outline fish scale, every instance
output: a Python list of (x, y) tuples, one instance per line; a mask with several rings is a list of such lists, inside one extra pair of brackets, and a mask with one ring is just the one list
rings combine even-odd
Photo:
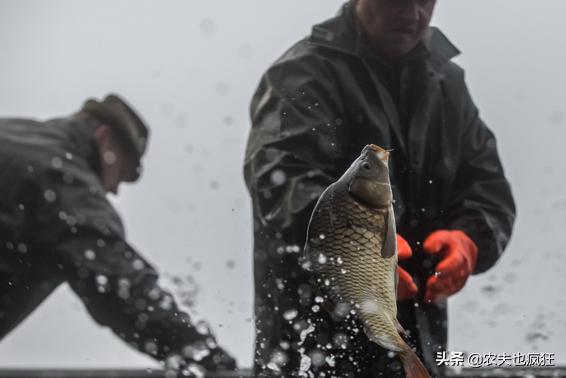
[[(323, 264), (317, 263), (317, 275), (322, 282), (329, 280), (334, 284), (334, 290), (326, 291), (333, 303), (346, 302), (355, 306), (360, 312), (362, 320), (372, 333), (381, 334), (385, 332), (392, 339), (400, 338), (396, 329), (392, 322), (397, 310), (394, 289), (394, 278), (397, 262), (396, 257), (390, 258), (384, 263), (377, 263), (379, 249), (383, 242), (383, 238), (379, 233), (375, 233), (354, 225), (367, 223), (375, 226), (375, 231), (384, 233), (383, 227), (377, 224), (376, 218), (385, 216), (385, 211), (373, 211), (362, 208), (353, 200), (338, 194), (334, 194), (320, 204), (319, 221), (312, 225), (312, 235), (318, 235), (319, 240), (314, 251), (324, 255), (327, 261)], [(371, 311), (363, 310), (369, 307), (366, 303), (374, 299), (378, 307), (384, 309), (384, 313), (376, 314)], [(342, 260), (341, 264), (336, 263), (338, 257)], [(341, 273), (340, 269), (344, 269), (347, 273)], [(384, 283), (378, 287), (378, 283)], [(336, 219), (342, 220), (337, 223)]]
[(365, 333), (369, 339), (382, 347), (399, 353), (407, 378), (431, 378), (415, 353), (398, 333), (403, 329), (397, 320), (396, 285), (397, 253), (395, 223), (392, 205), (392, 195), (387, 164), (389, 152), (375, 145), (365, 146), (360, 156), (339, 180), (327, 188), (319, 198), (309, 222), (304, 257), (315, 277), (318, 288), (334, 306), (345, 304), (354, 308), (353, 314), (362, 321)]

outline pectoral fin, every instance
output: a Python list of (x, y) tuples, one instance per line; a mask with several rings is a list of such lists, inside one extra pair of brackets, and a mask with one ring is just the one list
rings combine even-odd
[(383, 246), (381, 252), (381, 256), (384, 258), (389, 258), (394, 256), (396, 252), (396, 230), (394, 213), (392, 208), (390, 208), (386, 216), (386, 227), (384, 241)]
[(395, 270), (395, 282), (394, 289), (395, 287), (396, 296), (397, 298), (397, 290), (399, 282), (399, 272), (397, 268)]
[(400, 323), (396, 317), (394, 321), (395, 322), (395, 326), (398, 332), (406, 339), (408, 336), (406, 331), (402, 325)]
[(312, 272), (313, 270), (311, 264), (312, 254), (312, 250), (309, 239), (307, 241), (303, 249), (303, 253), (301, 258), (300, 259), (301, 264), (303, 268), (307, 271)]

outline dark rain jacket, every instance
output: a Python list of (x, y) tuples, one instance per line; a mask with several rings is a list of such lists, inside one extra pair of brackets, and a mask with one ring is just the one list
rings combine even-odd
[[(214, 347), (215, 339), (206, 328), (192, 326), (188, 315), (179, 310), (172, 296), (158, 286), (156, 270), (126, 242), (121, 220), (107, 198), (97, 174), (99, 157), (93, 138), (93, 130), (85, 120), (72, 117), (51, 120), (44, 123), (20, 119), (0, 119), (0, 340), (22, 321), (55, 289), (66, 281), (83, 302), (94, 319), (101, 325), (110, 327), (114, 333), (139, 350), (160, 360), (172, 355), (181, 355), (188, 362), (192, 361), (193, 354), (198, 353), (202, 358), (204, 349), (211, 347), (212, 353), (200, 363), (213, 370), (217, 369), (213, 355), (217, 359), (223, 356), (222, 349)], [(234, 364), (227, 358), (226, 365)]]
[[(368, 49), (350, 5), (346, 4), (338, 16), (314, 27), (311, 35), (295, 45), (274, 63), (263, 76), (251, 103), (252, 126), (246, 152), (244, 174), (253, 201), (256, 337), (256, 370), (259, 376), (298, 376), (308, 365), (314, 372), (326, 372), (327, 376), (354, 377), (397, 376), (400, 364), (369, 341), (359, 328), (343, 324), (319, 306), (320, 299), (308, 273), (301, 267), (300, 258), (309, 219), (317, 198), (326, 187), (340, 177), (367, 144), (373, 143), (392, 150), (390, 168), (398, 233), (408, 240), (414, 251), (413, 258), (400, 264), (412, 274), (421, 289), (437, 263), (426, 256), (419, 246), (431, 232), (440, 229), (459, 229), (468, 234), (479, 247), (476, 274), (485, 271), (497, 261), (509, 240), (515, 215), (514, 201), (499, 159), (494, 136), (482, 121), (466, 87), (463, 70), (450, 61), (459, 52), (438, 29), (431, 28), (422, 43), (402, 61), (386, 63)], [(424, 304), (422, 292), (418, 299), (398, 303), (400, 321), (410, 333), (412, 341), (431, 371), (441, 374), (436, 367), (436, 352), (445, 350), (447, 341), (447, 303)]]

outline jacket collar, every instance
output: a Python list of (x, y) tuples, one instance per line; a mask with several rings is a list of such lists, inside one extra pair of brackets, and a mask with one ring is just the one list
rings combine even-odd
[[(313, 27), (312, 33), (310, 37), (310, 43), (342, 52), (347, 54), (364, 58), (377, 58), (373, 52), (371, 51), (359, 24), (355, 18), (352, 5), (349, 0), (342, 7), (336, 16)], [(440, 30), (434, 27), (430, 27), (424, 37), (422, 43), (408, 56), (428, 56), (433, 67), (438, 71), (448, 62), (460, 53), (460, 52), (448, 39)]]
[(97, 145), (94, 138), (94, 131), (97, 126), (91, 119), (82, 116), (78, 114), (73, 115), (65, 118), (51, 120), (59, 127), (64, 128), (69, 138), (72, 142), (75, 148), (73, 153), (84, 159), (95, 174), (99, 176), (101, 167), (100, 164), (100, 157)]

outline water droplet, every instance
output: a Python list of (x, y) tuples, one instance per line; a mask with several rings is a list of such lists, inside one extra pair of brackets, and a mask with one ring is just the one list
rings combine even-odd
[(116, 154), (112, 151), (105, 151), (103, 155), (103, 159), (105, 163), (110, 165), (114, 164), (117, 160), (117, 158)]
[(51, 159), (51, 164), (53, 168), (58, 169), (62, 168), (63, 163), (61, 158), (57, 157), (55, 157)]
[(95, 278), (98, 285), (106, 285), (108, 282), (108, 278), (104, 275), (97, 275), (96, 278)]
[(333, 338), (333, 343), (335, 346), (345, 350), (346, 348), (347, 350), (348, 342), (348, 337), (346, 334), (342, 333), (336, 333)]
[(198, 341), (190, 345), (185, 346), (182, 351), (183, 355), (188, 358), (198, 362), (202, 360), (206, 357), (210, 355), (210, 351), (204, 342)]
[(48, 189), (44, 191), (44, 197), (47, 202), (53, 202), (55, 201), (57, 197), (56, 193), (52, 190), (50, 189)]
[(290, 321), (294, 319), (295, 319), (298, 314), (298, 311), (295, 309), (291, 309), (287, 311), (283, 314), (284, 319)]
[(200, 24), (200, 29), (203, 34), (209, 35), (213, 34), (216, 30), (216, 26), (213, 20), (207, 18), (203, 20), (202, 20)]
[(233, 124), (234, 122), (234, 121), (233, 117), (229, 116), (225, 116), (223, 119), (223, 123), (228, 126)]
[(204, 378), (206, 373), (206, 370), (200, 365), (193, 363), (192, 363), (188, 365), (187, 370), (190, 374), (191, 374), (196, 378)]
[(156, 355), (158, 350), (157, 344), (155, 342), (148, 340), (150, 341), (146, 341), (144, 345), (144, 349), (146, 352), (147, 353), (152, 355)]
[(311, 362), (313, 366), (318, 367), (319, 367), (325, 364), (325, 358), (326, 356), (323, 352), (319, 350), (315, 350), (310, 353)]
[(135, 259), (132, 263), (132, 267), (136, 270), (140, 270), (144, 269), (145, 265), (143, 261), (139, 259)]
[(284, 171), (280, 170), (281, 169), (276, 169), (271, 173), (270, 178), (271, 181), (273, 185), (278, 186), (282, 185), (287, 181), (287, 177)]
[(266, 365), (268, 369), (278, 372), (282, 371), (281, 370), (278, 365), (274, 362), (270, 362)]
[(308, 356), (305, 355), (301, 356), (299, 372), (299, 376), (302, 377), (306, 377), (308, 376), (307, 372), (308, 372), (311, 366), (311, 358)]
[(159, 308), (160, 307), (165, 310), (171, 310), (173, 306), (173, 298), (169, 295), (164, 295), (159, 304)]
[(96, 256), (95, 252), (89, 249), (85, 251), (84, 255), (87, 260), (93, 260), (97, 257)]
[(301, 248), (297, 245), (290, 245), (286, 247), (285, 250), (288, 253), (297, 253), (301, 252)]
[(196, 323), (195, 328), (199, 334), (204, 335), (208, 335), (210, 334), (210, 330), (208, 325), (205, 321), (201, 320)]

